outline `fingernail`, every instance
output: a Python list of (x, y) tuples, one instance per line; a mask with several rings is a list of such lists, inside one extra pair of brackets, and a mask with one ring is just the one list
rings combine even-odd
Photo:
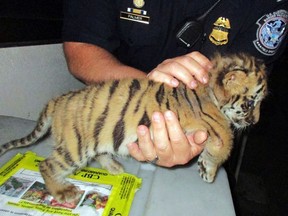
[(179, 84), (178, 80), (174, 79), (172, 79), (171, 82), (171, 84), (173, 87), (177, 87)]
[(152, 119), (156, 122), (160, 122), (160, 114), (158, 113), (154, 113), (152, 117)]
[(166, 119), (171, 120), (173, 117), (172, 112), (170, 111), (166, 111), (164, 114)]
[(140, 126), (138, 128), (138, 133), (142, 136), (144, 136), (146, 132), (144, 127)]
[(193, 89), (197, 87), (197, 83), (194, 79), (192, 82), (191, 80), (190, 87)]
[(207, 65), (207, 67), (209, 70), (213, 68), (213, 64), (211, 63)]
[(207, 84), (208, 82), (208, 77), (206, 76), (205, 75), (202, 79), (203, 84)]

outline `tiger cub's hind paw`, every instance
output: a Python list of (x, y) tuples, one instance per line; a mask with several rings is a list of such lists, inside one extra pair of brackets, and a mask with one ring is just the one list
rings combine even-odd
[(124, 169), (122, 165), (111, 157), (110, 155), (99, 155), (101, 156), (97, 156), (96, 160), (101, 164), (102, 168), (106, 169), (110, 174), (115, 175), (120, 174), (124, 172)]
[(198, 169), (200, 176), (204, 181), (208, 183), (212, 183), (214, 181), (216, 173), (217, 168), (216, 168), (210, 163), (204, 159), (202, 155), (200, 155), (198, 159)]
[(116, 175), (120, 174), (124, 172), (124, 169), (122, 165), (118, 162), (114, 160), (112, 160), (111, 163), (107, 164), (104, 166), (102, 167), (108, 170), (110, 174), (115, 175)]

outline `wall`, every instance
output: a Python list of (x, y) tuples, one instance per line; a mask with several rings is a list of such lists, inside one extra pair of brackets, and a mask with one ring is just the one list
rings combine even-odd
[(51, 44), (49, 45), (30, 46), (6, 48), (0, 48), (0, 115), (14, 116), (29, 119), (36, 120), (40, 111), (50, 98), (54, 97), (70, 90), (77, 89), (84, 85), (78, 81), (68, 72), (61, 44)]

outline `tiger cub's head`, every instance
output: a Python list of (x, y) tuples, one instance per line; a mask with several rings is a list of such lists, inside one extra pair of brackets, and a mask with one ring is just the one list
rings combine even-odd
[(267, 88), (267, 81), (264, 63), (261, 61), (249, 55), (241, 53), (233, 55), (221, 56), (220, 54), (216, 54), (212, 60), (214, 67), (210, 74), (212, 86), (210, 94), (214, 100), (214, 101), (223, 114), (227, 117), (236, 128), (242, 128), (258, 122), (260, 115), (260, 105), (263, 99), (266, 95), (268, 91)]

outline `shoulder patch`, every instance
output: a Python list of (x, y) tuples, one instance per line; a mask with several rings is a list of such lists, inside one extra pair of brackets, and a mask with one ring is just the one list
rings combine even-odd
[(275, 54), (287, 32), (288, 18), (288, 12), (285, 10), (279, 10), (268, 14), (266, 14), (260, 18), (257, 22), (258, 27), (256, 35), (256, 40), (252, 41), (257, 50), (261, 53), (267, 56), (272, 56)]

